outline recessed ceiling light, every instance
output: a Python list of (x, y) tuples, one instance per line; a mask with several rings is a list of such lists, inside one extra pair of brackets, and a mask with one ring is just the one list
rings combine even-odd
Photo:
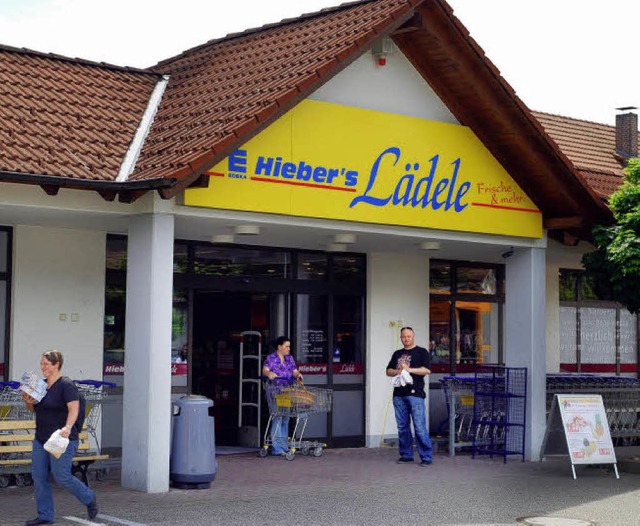
[(420, 248), (424, 250), (431, 251), (436, 251), (441, 249), (441, 243), (437, 241), (425, 241), (420, 243)]
[(213, 243), (234, 243), (234, 236), (231, 234), (218, 234), (212, 236), (211, 241)]
[(342, 233), (334, 235), (334, 243), (343, 244), (351, 244), (355, 243), (357, 239), (355, 234), (349, 233)]
[(260, 227), (256, 225), (237, 225), (234, 230), (235, 234), (242, 235), (256, 235), (260, 234)]

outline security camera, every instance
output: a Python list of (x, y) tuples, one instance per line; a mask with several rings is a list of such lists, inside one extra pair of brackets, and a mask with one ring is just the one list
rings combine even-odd
[(510, 257), (514, 254), (514, 249), (515, 248), (511, 247), (507, 251), (501, 254), (502, 259), (506, 259)]

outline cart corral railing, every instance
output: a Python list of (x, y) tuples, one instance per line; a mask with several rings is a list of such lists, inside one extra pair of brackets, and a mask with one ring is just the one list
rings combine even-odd
[(555, 394), (598, 394), (602, 396), (611, 436), (615, 446), (633, 446), (640, 445), (640, 379), (631, 377), (611, 376), (600, 376), (584, 374), (548, 374), (547, 379), (547, 390), (546, 409), (548, 414)]

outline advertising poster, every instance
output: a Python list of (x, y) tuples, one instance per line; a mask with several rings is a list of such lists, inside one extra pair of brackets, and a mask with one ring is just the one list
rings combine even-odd
[(600, 395), (557, 395), (557, 400), (561, 415), (570, 456), (572, 464), (616, 464), (616, 459), (602, 398)]

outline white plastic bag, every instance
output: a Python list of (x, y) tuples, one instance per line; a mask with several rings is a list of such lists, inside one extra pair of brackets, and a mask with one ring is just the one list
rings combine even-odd
[(56, 458), (60, 458), (61, 455), (65, 452), (67, 447), (69, 443), (69, 439), (60, 435), (61, 430), (59, 429), (54, 431), (51, 436), (44, 445), (44, 449), (50, 453)]

